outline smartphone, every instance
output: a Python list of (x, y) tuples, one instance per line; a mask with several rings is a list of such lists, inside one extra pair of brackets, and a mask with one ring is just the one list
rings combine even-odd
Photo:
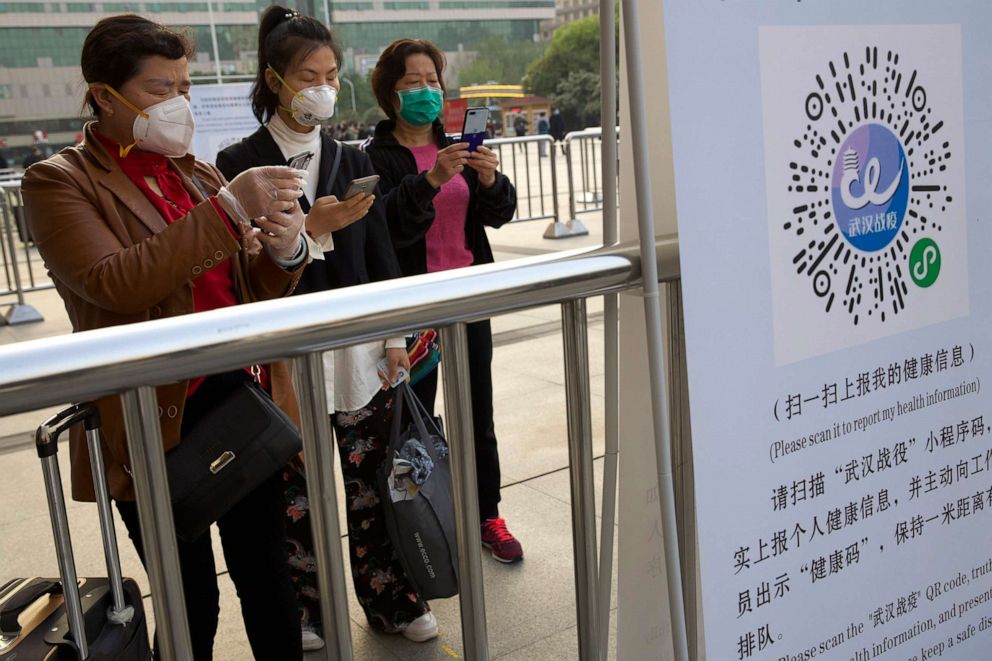
[(308, 151), (296, 155), (290, 158), (288, 162), (289, 167), (299, 170), (306, 171), (314, 155), (313, 152)]
[[(409, 376), (409, 373), (406, 368), (400, 366), (397, 371), (397, 378), (395, 382), (390, 383), (391, 387), (396, 387), (406, 381)], [(389, 370), (388, 359), (384, 358), (377, 362), (377, 369), (388, 377)]]
[(471, 107), (466, 110), (461, 137), (461, 142), (465, 142), (469, 144), (468, 150), (473, 153), (483, 142), (486, 135), (486, 131), (489, 115), (489, 110), (485, 107)]
[(372, 175), (370, 176), (353, 179), (349, 184), (344, 195), (343, 200), (347, 200), (361, 193), (368, 195), (372, 195), (380, 178), (379, 175)]

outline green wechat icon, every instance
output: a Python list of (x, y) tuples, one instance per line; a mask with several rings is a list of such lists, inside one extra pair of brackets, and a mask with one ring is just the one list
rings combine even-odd
[(930, 287), (938, 278), (941, 266), (941, 257), (939, 248), (935, 241), (929, 238), (923, 238), (914, 245), (909, 256), (909, 267), (911, 276), (916, 285), (922, 288)]

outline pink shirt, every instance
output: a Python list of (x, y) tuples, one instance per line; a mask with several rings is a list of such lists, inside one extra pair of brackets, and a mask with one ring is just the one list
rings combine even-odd
[[(472, 265), (475, 260), (467, 244), (465, 227), (469, 205), (470, 193), (466, 180), (461, 175), (456, 175), (448, 182), (442, 185), (440, 191), (434, 198), (435, 218), (425, 237), (427, 272), (435, 272), (464, 267)], [(438, 147), (433, 144), (409, 148), (416, 161), (418, 172), (430, 170), (436, 162)]]

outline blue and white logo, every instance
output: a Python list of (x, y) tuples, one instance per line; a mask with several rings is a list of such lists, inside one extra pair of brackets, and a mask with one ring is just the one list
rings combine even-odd
[(910, 186), (910, 173), (902, 143), (888, 127), (875, 123), (870, 123), (861, 126), (851, 132), (840, 147), (841, 158), (834, 163), (831, 189), (834, 214), (838, 228), (852, 246), (866, 252), (876, 252), (889, 246), (898, 234), (907, 210)]

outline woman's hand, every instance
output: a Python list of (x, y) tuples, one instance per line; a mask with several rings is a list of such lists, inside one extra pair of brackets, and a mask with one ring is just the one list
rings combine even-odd
[(479, 176), (480, 185), (484, 188), (490, 188), (495, 184), (497, 171), (499, 164), (499, 159), (494, 151), (484, 146), (480, 145), (475, 152), (469, 152), (468, 166), (476, 170)]
[(256, 218), (256, 223), (261, 231), (257, 233), (258, 240), (264, 245), (275, 258), (284, 261), (289, 261), (299, 252), (300, 234), (303, 228), (305, 217), (298, 203), (294, 201), (292, 208), (288, 210), (275, 212), (268, 215)]
[(407, 381), (409, 381), (409, 374), (411, 370), (411, 365), (406, 348), (387, 348), (385, 351), (389, 371), (388, 375), (380, 371), (378, 373), (383, 383), (382, 390), (388, 390), (391, 386), (398, 378), (400, 368), (404, 368), (407, 372)]
[(426, 178), (435, 188), (439, 188), (465, 169), (464, 168), (469, 162), (470, 153), (468, 149), (468, 143), (458, 142), (438, 151), (436, 163), (433, 168), (427, 172)]
[(244, 220), (266, 216), (272, 216), (277, 213), (291, 210), (290, 204), (296, 205), (297, 199), (303, 195), (302, 182), (307, 172), (281, 166), (267, 166), (248, 169), (241, 173), (218, 192), (218, 201), (230, 217), (240, 220)]
[(306, 217), (306, 230), (315, 238), (344, 228), (366, 216), (375, 200), (375, 196), (363, 192), (341, 202), (333, 195), (317, 198)]
[(245, 221), (237, 220), (238, 227), (242, 249), (250, 258), (254, 258), (261, 252), (263, 248), (262, 244), (258, 238), (259, 231), (252, 227), (249, 221)]

